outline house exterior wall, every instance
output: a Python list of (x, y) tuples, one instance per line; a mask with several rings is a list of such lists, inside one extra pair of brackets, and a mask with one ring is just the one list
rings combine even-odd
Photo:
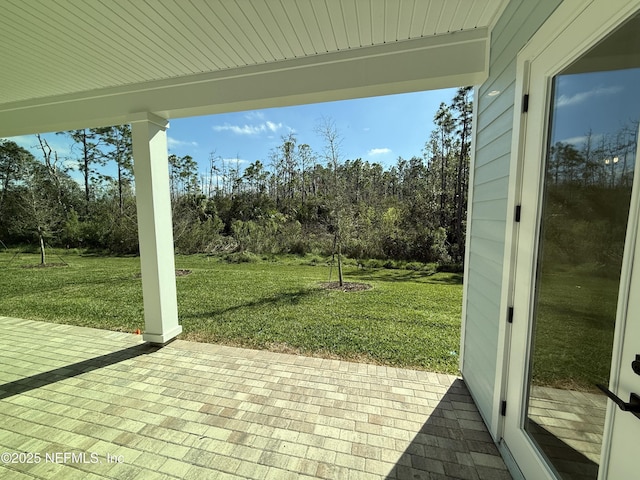
[[(505, 346), (499, 344), (499, 322), (506, 317), (506, 305), (501, 305), (501, 301), (506, 222), (512, 220), (507, 208), (514, 113), (520, 106), (520, 99), (515, 99), (516, 67), (517, 54), (540, 26), (561, 2), (560, 0), (511, 0), (492, 31), (488, 79), (477, 91), (473, 184), (470, 199), (470, 219), (468, 227), (467, 270), (465, 281), (465, 291), (462, 374), (492, 435), (497, 438), (497, 422), (500, 388), (496, 379)], [(490, 92), (500, 92), (489, 96)]]

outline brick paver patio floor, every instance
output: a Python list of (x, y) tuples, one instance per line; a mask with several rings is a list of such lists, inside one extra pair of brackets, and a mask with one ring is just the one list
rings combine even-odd
[(276, 479), (322, 478), (343, 479), (506, 479), (510, 477), (461, 379), (450, 375), (196, 343), (177, 340), (158, 350), (142, 343), (141, 336), (79, 327), (0, 317), (0, 478), (15, 479), (188, 479), (224, 479), (231, 478)]

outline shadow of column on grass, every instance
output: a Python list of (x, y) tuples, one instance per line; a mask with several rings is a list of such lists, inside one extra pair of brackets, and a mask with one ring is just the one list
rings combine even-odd
[(155, 352), (162, 347), (145, 343), (107, 354), (99, 356), (51, 370), (6, 383), (0, 385), (0, 400), (64, 380), (70, 378), (133, 358)]
[(209, 318), (241, 310), (259, 308), (272, 305), (295, 305), (299, 303), (307, 297), (319, 294), (322, 290), (315, 288), (302, 288), (296, 291), (280, 293), (275, 295), (269, 296), (227, 307), (209, 310), (205, 312), (195, 313), (185, 313), (180, 316), (181, 320), (199, 318)]
[(387, 476), (387, 480), (433, 480), (437, 479), (502, 480), (512, 479), (504, 463), (476, 408), (464, 382), (458, 378), (451, 386), (430, 414), (426, 421)]

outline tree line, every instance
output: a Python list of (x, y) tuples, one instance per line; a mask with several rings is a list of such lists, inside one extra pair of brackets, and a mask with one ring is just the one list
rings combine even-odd
[[(433, 129), (421, 153), (409, 159), (400, 158), (391, 166), (343, 157), (341, 150), (342, 136), (331, 119), (324, 119), (316, 128), (323, 145), (313, 147), (292, 134), (282, 137), (282, 142), (262, 159), (245, 166), (238, 160), (227, 160), (213, 151), (205, 163), (188, 156), (169, 155), (168, 161), (175, 247), (177, 253), (226, 253), (235, 252), (343, 255), (350, 257), (448, 263), (462, 263), (464, 254), (472, 110), (472, 88), (459, 88), (449, 104), (442, 103), (434, 117)], [(136, 254), (138, 245), (130, 126), (121, 126), (60, 132), (73, 142), (72, 158), (63, 160), (41, 135), (34, 138), (40, 158), (9, 140), (0, 140), (0, 240), (6, 245), (35, 244), (45, 246), (95, 249), (117, 254)], [(73, 170), (79, 172), (79, 180), (71, 175)]]
[(619, 278), (626, 232), (636, 159), (636, 152), (638, 141), (638, 121), (631, 121), (614, 133), (594, 135), (590, 130), (579, 145), (559, 141), (550, 145), (546, 165), (546, 201), (544, 215), (545, 248), (544, 253), (547, 264), (559, 269), (582, 267), (581, 274), (590, 272)]

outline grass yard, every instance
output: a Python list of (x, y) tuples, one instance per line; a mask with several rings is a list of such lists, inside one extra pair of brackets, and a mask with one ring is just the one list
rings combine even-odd
[[(345, 268), (345, 281), (369, 283), (373, 288), (361, 291), (345, 292), (324, 289), (320, 284), (328, 280), (329, 266), (312, 263), (303, 257), (284, 257), (250, 263), (230, 263), (213, 257), (195, 256), (176, 256), (176, 269), (191, 269), (191, 274), (177, 278), (179, 317), (184, 331), (182, 339), (352, 360), (450, 373), (458, 372), (462, 288), (462, 278), (459, 274), (403, 270)], [(59, 262), (62, 258), (68, 266), (43, 268), (23, 268), (39, 262), (39, 256), (6, 251), (0, 254), (0, 315), (131, 332), (144, 328), (139, 258), (107, 257), (63, 254), (61, 259), (51, 254), (48, 261)]]
[(536, 330), (536, 341), (532, 375), (534, 384), (562, 388), (592, 391), (597, 391), (595, 383), (609, 384), (613, 340), (617, 303), (618, 279), (603, 277), (591, 272), (560, 271), (544, 275), (540, 290), (540, 296), (543, 300), (539, 303)]

